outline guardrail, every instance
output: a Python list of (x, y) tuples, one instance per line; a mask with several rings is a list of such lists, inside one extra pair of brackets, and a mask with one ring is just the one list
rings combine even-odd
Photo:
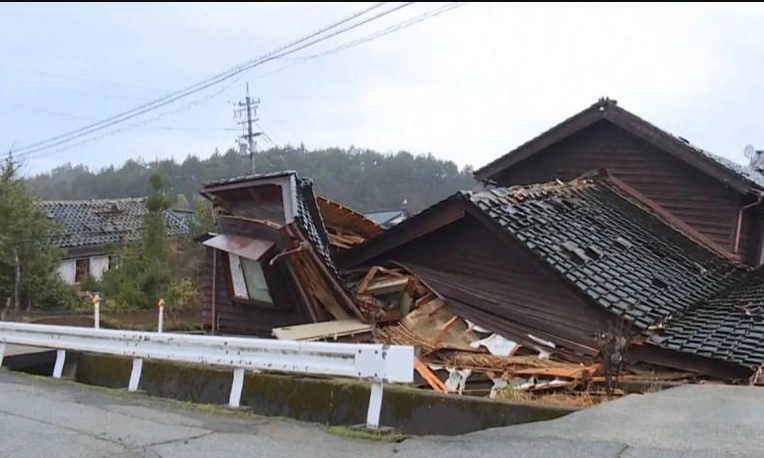
[(7, 322), (0, 322), (0, 366), (6, 344), (14, 344), (57, 349), (57, 356), (52, 376), (57, 379), (61, 377), (67, 350), (133, 357), (133, 365), (128, 387), (129, 392), (137, 390), (144, 358), (229, 367), (234, 368), (229, 403), (231, 407), (239, 407), (245, 369), (285, 372), (304, 374), (343, 376), (371, 380), (371, 391), (367, 417), (367, 428), (378, 428), (381, 409), (383, 382), (413, 382), (413, 347), (369, 344), (310, 342), (236, 337), (206, 336), (114, 330)]

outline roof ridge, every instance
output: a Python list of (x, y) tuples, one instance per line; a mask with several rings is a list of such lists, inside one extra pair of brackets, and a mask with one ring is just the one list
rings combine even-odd
[(718, 180), (728, 181), (731, 176), (735, 182), (734, 186), (740, 192), (749, 192), (752, 187), (764, 192), (764, 174), (748, 166), (706, 150), (692, 143), (684, 137), (674, 134), (619, 106), (615, 100), (601, 98), (597, 102), (567, 118), (507, 152), (485, 165), (475, 170), (473, 174), (477, 180), (491, 179), (505, 169), (556, 143), (560, 142), (600, 121), (605, 120), (637, 137), (654, 145), (685, 163)]
[(77, 204), (92, 203), (115, 202), (125, 202), (129, 201), (134, 202), (144, 200), (148, 197), (143, 196), (141, 197), (131, 197), (113, 198), (93, 199), (71, 200), (43, 200), (39, 202), (42, 204)]

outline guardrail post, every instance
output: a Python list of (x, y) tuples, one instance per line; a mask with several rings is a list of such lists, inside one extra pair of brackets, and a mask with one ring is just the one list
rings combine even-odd
[(132, 392), (137, 391), (141, 375), (143, 359), (141, 358), (134, 358), (128, 387), (128, 391)]
[(100, 327), (100, 299), (99, 295), (95, 295), (93, 298), (94, 312), (94, 328), (99, 329)]
[(163, 330), (163, 323), (164, 309), (165, 303), (164, 299), (160, 299), (157, 304), (158, 306), (158, 323), (157, 332), (162, 334)]
[(230, 394), (229, 399), (229, 406), (233, 408), (238, 408), (240, 404), (241, 392), (242, 392), (244, 376), (244, 368), (234, 368), (232, 385)]
[(4, 358), (5, 348), (6, 347), (5, 343), (0, 343), (0, 366), (2, 366), (3, 358)]
[(366, 425), (368, 429), (378, 429), (379, 427), (382, 402), (383, 392), (383, 384), (381, 380), (373, 380), (371, 384), (370, 394)]
[(61, 378), (65, 360), (66, 353), (65, 350), (57, 350), (57, 354), (53, 372), (52, 377), (55, 378)]

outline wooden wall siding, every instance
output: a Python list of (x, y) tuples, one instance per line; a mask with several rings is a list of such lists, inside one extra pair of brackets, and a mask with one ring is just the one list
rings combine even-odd
[[(280, 278), (281, 282), (273, 282), (269, 279), (269, 284), (276, 283), (277, 287), (271, 289), (271, 294), (278, 309), (274, 309), (248, 304), (233, 302), (230, 297), (226, 255), (218, 250), (215, 312), (218, 317), (217, 333), (230, 334), (250, 335), (262, 337), (271, 337), (271, 328), (276, 327), (306, 323), (310, 321), (294, 294), (294, 289), (289, 287), (290, 278), (282, 272), (266, 273), (266, 276), (274, 275)], [(205, 297), (205, 303), (202, 316), (205, 329), (210, 330), (212, 315), (212, 265), (213, 249), (208, 247), (206, 254), (206, 271), (203, 285)]]
[(217, 193), (223, 198), (232, 202), (231, 212), (237, 215), (254, 219), (267, 220), (282, 225), (286, 222), (283, 203), (282, 190), (280, 186), (274, 184), (249, 187), (245, 189), (236, 189)]
[[(465, 306), (478, 310), (478, 316), (484, 316), (482, 325), (490, 328), (494, 324), (509, 333), (508, 337), (522, 329), (539, 329), (538, 337), (544, 336), (542, 329), (567, 339), (591, 344), (591, 335), (606, 328), (609, 315), (597, 309), (576, 293), (555, 274), (534, 263), (520, 246), (510, 247), (472, 217), (468, 216), (392, 251), (376, 261), (394, 260), (405, 264), (419, 267), (429, 280), (438, 284), (432, 286), (451, 301), (458, 311), (464, 311)], [(497, 321), (505, 321), (500, 327)]]
[[(497, 181), (503, 185), (526, 184), (549, 181), (554, 179), (569, 180), (575, 178), (588, 171), (599, 169), (607, 169), (619, 178), (727, 250), (732, 251), (738, 213), (741, 206), (754, 201), (752, 197), (742, 195), (667, 153), (608, 122), (603, 120), (546, 149), (510, 167), (498, 175)], [(741, 257), (748, 262), (758, 261), (759, 235), (750, 212), (745, 212), (740, 244)]]

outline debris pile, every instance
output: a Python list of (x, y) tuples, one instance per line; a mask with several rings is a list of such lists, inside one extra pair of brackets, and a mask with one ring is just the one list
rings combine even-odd
[(361, 213), (341, 204), (324, 197), (318, 196), (316, 201), (327, 232), (328, 239), (334, 255), (354, 247), (377, 235), (383, 231), (382, 227)]
[[(354, 297), (364, 322), (356, 320), (341, 320), (273, 329), (276, 338), (303, 340), (335, 340), (372, 341), (379, 343), (416, 346), (415, 368), (420, 387), (439, 392), (507, 399), (534, 399), (553, 403), (581, 406), (596, 404), (609, 397), (623, 394), (623, 390), (606, 388), (613, 383), (606, 375), (607, 368), (596, 358), (572, 360), (561, 347), (559, 352), (549, 351), (550, 345), (531, 345), (518, 343), (480, 326), (459, 315), (438, 292), (427, 286), (422, 280), (400, 264), (391, 263), (345, 272), (346, 286)], [(629, 382), (649, 388), (653, 385), (696, 379), (696, 374), (684, 372), (670, 372), (636, 366), (624, 368), (618, 377), (618, 382)], [(531, 335), (529, 341), (550, 344)]]

